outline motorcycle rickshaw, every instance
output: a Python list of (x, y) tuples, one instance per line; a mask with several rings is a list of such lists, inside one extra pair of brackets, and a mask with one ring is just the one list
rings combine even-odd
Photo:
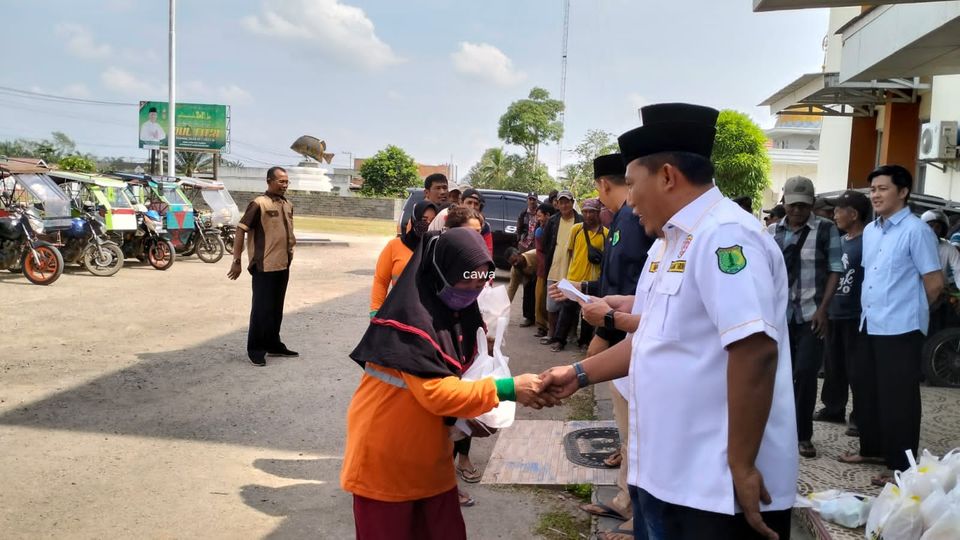
[(5, 162), (5, 168), (10, 171), (10, 175), (4, 181), (3, 193), (11, 204), (23, 203), (38, 209), (44, 224), (43, 238), (55, 244), (60, 244), (60, 233), (70, 228), (72, 223), (71, 200), (47, 174), (51, 171), (42, 160), (13, 158)]
[[(62, 255), (55, 245), (39, 237), (47, 231), (42, 215), (45, 209), (44, 200), (37, 196), (46, 194), (45, 190), (27, 188), (36, 184), (32, 177), (39, 177), (49, 170), (42, 160), (18, 159), (0, 160), (0, 269), (6, 269), (14, 273), (23, 273), (31, 283), (42, 285), (50, 285), (62, 275), (64, 265)], [(51, 213), (56, 215), (59, 211), (56, 204), (51, 204)], [(51, 195), (54, 203), (57, 199), (55, 193)], [(41, 181), (37, 185), (46, 185)]]
[[(224, 226), (229, 226), (238, 212), (237, 208), (222, 182), (186, 177), (181, 177), (176, 180), (193, 206), (196, 229), (195, 233), (177, 253), (189, 256), (195, 252), (202, 262), (215, 263), (221, 259), (226, 248), (222, 235)], [(205, 207), (209, 210), (199, 210)]]
[(137, 229), (136, 212), (126, 190), (127, 184), (123, 181), (101, 175), (61, 171), (52, 171), (48, 174), (72, 200), (74, 214), (78, 214), (85, 208), (95, 207), (104, 219), (107, 231), (113, 236), (121, 236), (126, 232), (133, 231)]
[(124, 235), (137, 229), (136, 213), (126, 194), (126, 184), (122, 181), (91, 174), (62, 171), (50, 171), (49, 176), (71, 198), (74, 218), (72, 228), (66, 232), (61, 252), (66, 262), (82, 264), (88, 271), (98, 276), (112, 276), (121, 269), (125, 256), (121, 247)]
[(171, 242), (176, 249), (182, 249), (194, 234), (195, 228), (195, 222), (194, 209), (185, 195), (180, 189), (174, 178), (138, 174), (118, 173), (110, 174), (122, 180), (127, 184), (128, 193), (135, 204), (142, 204), (149, 210), (156, 211), (161, 217), (163, 227), (169, 235)]

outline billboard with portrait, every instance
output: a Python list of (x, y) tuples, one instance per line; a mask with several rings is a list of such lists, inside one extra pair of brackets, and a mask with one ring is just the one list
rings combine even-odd
[[(208, 104), (176, 103), (176, 145), (177, 149), (220, 152), (229, 152), (229, 129), (230, 125), (229, 106)], [(167, 145), (167, 130), (169, 126), (169, 110), (167, 102), (141, 101), (139, 112), (139, 148), (158, 149)]]

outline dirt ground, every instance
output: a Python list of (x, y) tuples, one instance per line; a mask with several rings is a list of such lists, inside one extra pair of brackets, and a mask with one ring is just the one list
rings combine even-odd
[[(324, 236), (351, 242), (349, 248), (307, 247), (298, 250), (291, 273), (283, 331), (284, 341), (302, 357), (293, 359), (269, 359), (267, 368), (254, 368), (243, 354), (251, 288), (248, 274), (235, 283), (225, 279), (230, 257), (210, 266), (194, 258), (180, 259), (166, 273), (132, 262), (112, 278), (97, 278), (75, 267), (49, 288), (31, 285), (21, 276), (0, 272), (0, 526), (0, 538), (353, 538), (351, 497), (339, 489), (338, 477), (344, 443), (346, 409), (361, 372), (347, 357), (367, 325), (368, 297), (374, 261), (387, 238)], [(554, 494), (466, 486), (479, 504), (464, 511), (471, 539), (520, 538), (531, 535), (539, 513), (559, 504), (571, 507)], [(574, 353), (551, 354), (533, 341), (531, 330), (511, 327), (506, 348), (514, 371), (539, 371), (553, 364), (573, 361)], [(546, 411), (520, 410), (519, 418), (566, 418), (564, 407)], [(494, 442), (492, 438), (474, 443), (473, 457), (480, 466), (486, 462)], [(519, 298), (515, 299), (514, 319), (519, 318)]]

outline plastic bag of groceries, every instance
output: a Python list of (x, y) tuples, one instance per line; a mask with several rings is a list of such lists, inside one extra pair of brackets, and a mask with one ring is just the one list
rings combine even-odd
[(866, 523), (866, 540), (879, 540), (882, 534), (884, 525), (889, 517), (899, 505), (903, 498), (903, 495), (899, 486), (893, 483), (887, 483), (873, 504)]
[(483, 288), (477, 300), (478, 304), (484, 323), (487, 327), (487, 335), (492, 336), (496, 336), (498, 332), (499, 321), (502, 319), (506, 320), (503, 325), (505, 328), (510, 316), (510, 303), (506, 288), (502, 285), (494, 287), (488, 285)]
[[(488, 351), (487, 340), (482, 328), (477, 330), (477, 338), (478, 356), (461, 376), (461, 380), (474, 381), (489, 377), (497, 379), (511, 377), (509, 366), (509, 358), (502, 353), (501, 348), (507, 325), (507, 318), (501, 318), (498, 322), (492, 354)], [(487, 427), (497, 429), (509, 427), (514, 421), (516, 409), (516, 403), (512, 401), (502, 401), (494, 409), (475, 418), (475, 420)], [(461, 419), (456, 422), (457, 427), (469, 435), (472, 433), (465, 420)]]
[(906, 452), (910, 467), (902, 473), (901, 482), (901, 487), (923, 500), (934, 491), (935, 487), (951, 484), (948, 478), (952, 471), (952, 464), (946, 465), (936, 456), (926, 450), (922, 452), (919, 463), (915, 460), (912, 450), (907, 450)]
[(955, 540), (960, 538), (960, 506), (955, 506), (946, 512), (921, 536), (921, 540)]
[(950, 509), (951, 505), (947, 495), (942, 488), (936, 486), (932, 492), (922, 501), (920, 509), (925, 528), (931, 528), (940, 518), (944, 514)]
[(919, 540), (923, 532), (923, 521), (920, 511), (920, 498), (914, 495), (904, 495), (900, 500), (881, 527), (879, 537), (883, 540)]

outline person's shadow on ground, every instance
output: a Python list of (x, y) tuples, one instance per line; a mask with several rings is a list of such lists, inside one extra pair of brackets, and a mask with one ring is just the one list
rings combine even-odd
[(339, 475), (342, 462), (340, 458), (319, 459), (286, 460), (280, 459), (259, 459), (254, 461), (253, 466), (277, 477), (308, 481), (303, 483), (280, 487), (272, 487), (260, 485), (246, 485), (241, 488), (240, 495), (245, 504), (268, 515), (285, 518), (279, 526), (265, 538), (271, 539), (330, 538), (333, 530), (345, 531), (353, 528), (352, 514), (348, 512), (330, 512), (331, 499), (344, 499), (332, 502), (338, 508), (350, 507), (350, 495), (339, 488)]

